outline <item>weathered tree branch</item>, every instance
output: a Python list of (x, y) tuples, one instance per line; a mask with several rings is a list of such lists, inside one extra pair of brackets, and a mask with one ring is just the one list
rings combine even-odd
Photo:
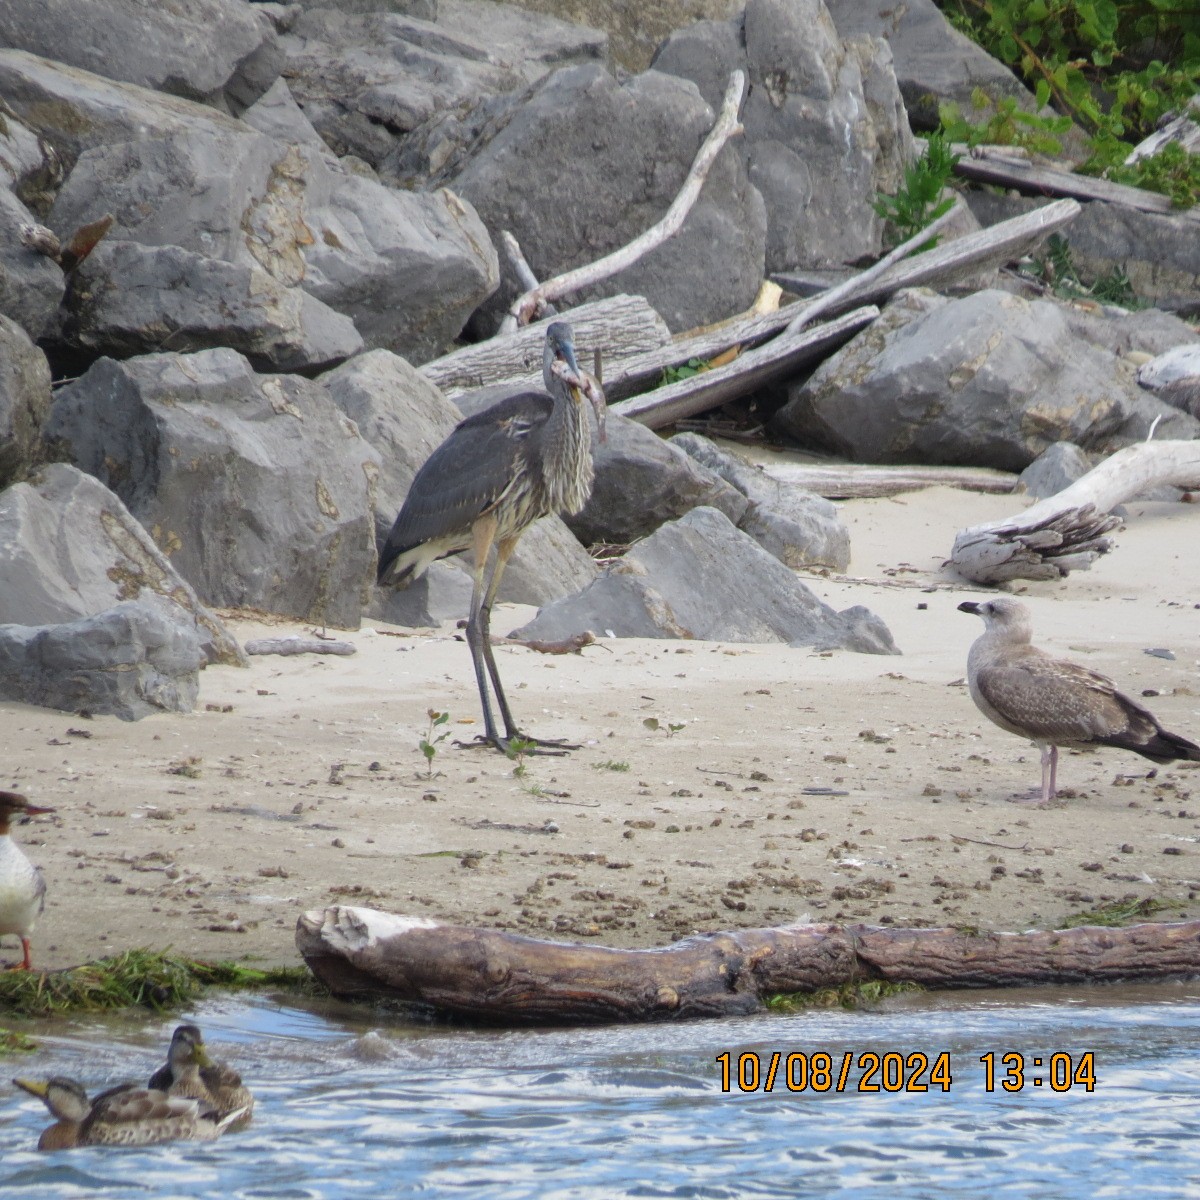
[(742, 130), (738, 116), (745, 88), (745, 74), (741, 70), (732, 72), (720, 114), (698, 152), (681, 189), (664, 216), (656, 224), (623, 247), (594, 262), (564, 273), (525, 292), (512, 305), (510, 313), (518, 325), (526, 325), (538, 315), (540, 306), (597, 283), (631, 265), (650, 250), (663, 243), (680, 228), (700, 193), (708, 173), (725, 143)]
[(772, 379), (790, 374), (804, 363), (818, 361), (874, 320), (880, 311), (873, 306), (866, 306), (810, 329), (786, 330), (777, 337), (742, 354), (730, 362), (612, 405), (611, 411), (638, 421), (652, 429), (660, 428), (680, 419), (715, 407), (761, 386)]
[(1017, 516), (961, 530), (955, 539), (950, 562), (960, 574), (976, 583), (995, 584), (1017, 578), (1041, 580), (1064, 577), (1073, 569), (1087, 569), (1098, 557), (1112, 549), (1112, 543), (1105, 535), (1121, 523), (1121, 518), (1110, 515), (1111, 509), (1150, 487), (1163, 484), (1200, 488), (1200, 441), (1146, 442), (1120, 450), (1066, 489), (1039, 502)]
[(1034, 195), (1071, 197), (1085, 201), (1099, 200), (1150, 213), (1175, 216), (1200, 223), (1200, 206), (1187, 210), (1174, 208), (1169, 197), (1142, 189), (1017, 160), (1006, 147), (995, 148), (954, 146), (962, 155), (954, 168), (956, 174), (968, 179), (1017, 189)]
[(892, 265), (904, 258), (933, 237), (956, 217), (963, 202), (957, 196), (949, 210), (912, 237), (900, 244), (869, 268), (814, 298), (789, 322), (786, 332), (797, 333), (818, 316), (834, 309), (849, 297), (857, 295), (870, 284), (885, 274)]
[(870, 498), (891, 496), (932, 486), (946, 486), (968, 491), (999, 494), (1012, 492), (1018, 480), (1017, 474), (988, 468), (941, 466), (883, 466), (849, 463), (796, 463), (769, 463), (762, 468), (767, 476), (789, 486), (812, 492), (829, 499)]
[(338, 995), (392, 998), (475, 1020), (509, 1024), (643, 1021), (738, 1015), (762, 1011), (767, 997), (872, 980), (916, 983), (937, 989), (1170, 978), (1200, 973), (1200, 921), (1113, 928), (1083, 927), (1054, 931), (970, 934), (954, 929), (899, 929), (824, 924), (735, 931), (693, 937), (659, 949), (633, 950), (544, 941), (518, 935), (347, 906), (310, 910), (297, 920), (296, 945), (312, 971)]

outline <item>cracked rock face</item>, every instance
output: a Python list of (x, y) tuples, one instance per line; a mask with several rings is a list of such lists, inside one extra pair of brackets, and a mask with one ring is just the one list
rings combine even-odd
[(256, 375), (242, 355), (223, 349), (189, 354), (150, 355), (120, 363), (103, 358), (79, 380), (58, 392), (45, 435), (64, 456), (114, 489), (204, 601), (213, 605), (250, 606), (322, 624), (356, 628), (373, 581), (375, 562), (373, 496), (380, 458), (318, 384), (290, 375)]
[(790, 386), (788, 403), (773, 418), (779, 427), (798, 440), (865, 463), (920, 463), (993, 467), (1020, 472), (1055, 442), (1070, 441), (1089, 452), (1106, 453), (1145, 438), (1157, 418), (1156, 438), (1193, 438), (1200, 435), (1199, 422), (1139, 388), (1131, 368), (1105, 347), (1071, 336), (1066, 307), (1051, 300), (1028, 301), (1005, 292), (986, 290), (952, 301), (919, 291), (900, 293), (877, 322), (820, 366), (805, 383)]
[(36, 469), (31, 479), (0, 493), (0, 624), (35, 626), (68, 623), (97, 614), (121, 602), (155, 595), (180, 607), (198, 629), (207, 661), (243, 665), (246, 658), (221, 620), (207, 608), (118, 497), (94, 477), (61, 462)]

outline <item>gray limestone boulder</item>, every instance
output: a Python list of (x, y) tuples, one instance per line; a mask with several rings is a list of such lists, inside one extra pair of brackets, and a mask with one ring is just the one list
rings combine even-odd
[(1094, 465), (1088, 455), (1078, 446), (1069, 442), (1057, 442), (1051, 446), (1021, 472), (1014, 490), (1038, 500), (1054, 495), (1074, 483), (1089, 471)]
[(452, 144), (461, 145), (454, 135), (467, 111), (494, 98), (518, 93), (548, 72), (569, 62), (604, 59), (606, 38), (596, 31), (508, 5), (452, 0), (439, 6), (435, 17), (355, 4), (309, 6), (290, 27), (284, 42), (288, 58), (286, 71), (293, 93), (328, 144), (339, 154), (355, 154), (378, 168), (403, 151), (411, 136), (424, 143), (425, 169), (437, 169)]
[(159, 712), (191, 712), (199, 691), (198, 673), (204, 658), (196, 626), (183, 609), (162, 599), (151, 597), (126, 602), (73, 622), (44, 626), (0, 625), (0, 699), (93, 715), (112, 715), (131, 721)]
[(716, 507), (735, 524), (741, 521), (751, 504), (743, 494), (706, 467), (641, 424), (612, 413), (607, 418), (607, 440), (603, 443), (593, 443), (595, 476), (592, 494), (583, 511), (564, 520), (575, 535), (586, 546), (600, 543), (627, 544), (649, 534), (665, 522), (677, 519), (698, 506)]
[(198, 254), (175, 245), (147, 246), (131, 241), (104, 240), (74, 274), (60, 335), (69, 343), (98, 355), (123, 358), (165, 349), (183, 353), (225, 345), (247, 357), (257, 370), (309, 372), (335, 365), (361, 351), (363, 343), (351, 320), (298, 287), (286, 287), (256, 263), (235, 263)]
[(244, 0), (173, 0), (168, 4), (148, 4), (143, 0), (6, 0), (0, 7), (0, 45), (25, 51), (96, 74), (236, 111), (253, 102), (278, 77), (284, 56), (272, 27)]
[[(653, 70), (620, 84), (598, 64), (562, 69), (538, 85), (524, 102), (488, 128), (466, 164), (449, 178), (452, 187), (470, 201), (494, 236), (505, 229), (513, 231), (538, 279), (545, 279), (598, 258), (622, 246), (657, 222), (672, 203), (716, 115), (690, 82)], [(739, 151), (732, 142), (719, 153), (699, 198), (675, 236), (579, 298), (629, 293), (643, 295), (673, 330), (687, 329), (745, 309), (753, 300), (763, 277), (766, 216), (761, 197), (750, 183)], [(517, 289), (508, 278), (486, 311), (493, 316), (510, 303)]]
[(352, 319), (367, 345), (399, 349), (419, 359), (436, 355), (457, 335), (468, 315), (496, 286), (499, 266), (487, 233), (471, 206), (450, 192), (401, 193), (347, 169), (310, 142), (285, 143), (203, 105), (91, 75), (12, 50), (0, 52), (0, 94), (31, 128), (55, 147), (68, 174), (47, 221), (62, 237), (107, 211), (116, 216), (110, 238), (157, 246), (177, 246), (208, 258), (263, 268), (283, 287), (297, 287)]
[(885, 38), (891, 49), (896, 77), (906, 107), (917, 128), (937, 128), (939, 104), (956, 103), (968, 120), (979, 120), (981, 115), (972, 106), (977, 89), (995, 100), (1012, 97), (1024, 111), (1036, 111), (1036, 99), (1013, 73), (949, 23), (934, 0), (908, 0), (898, 5), (892, 0), (824, 0), (840, 35), (846, 39)]
[(60, 453), (114, 489), (207, 604), (258, 608), (338, 627), (357, 627), (370, 592), (376, 563), (373, 494), (380, 458), (318, 384), (295, 376), (256, 375), (242, 355), (219, 348), (192, 354), (155, 354), (120, 362), (103, 358), (57, 394), (44, 437)]
[(783, 484), (750, 463), (722, 449), (702, 435), (688, 432), (674, 436), (670, 444), (678, 447), (740, 491), (752, 503), (737, 525), (788, 567), (818, 566), (844, 572), (850, 560), (849, 532), (833, 502), (812, 492)]
[(701, 507), (662, 527), (611, 565), (583, 592), (543, 608), (534, 619), (512, 635), (523, 639), (558, 640), (589, 630), (598, 636), (680, 638), (741, 642), (773, 642), (886, 654), (899, 653), (884, 623), (860, 605), (839, 613), (826, 605), (787, 568), (715, 509)]
[[(359, 357), (322, 376), (320, 382), (338, 408), (355, 422), (364, 439), (380, 454), (380, 471), (375, 494), (375, 537), (381, 548), (419, 467), (464, 416), (458, 407), (444, 398), (440, 390), (403, 359), (386, 351), (375, 351)], [(506, 570), (498, 597), (504, 601), (539, 605), (581, 589), (595, 576), (596, 567), (588, 554), (558, 517), (547, 517), (525, 531)], [(380, 591), (373, 603), (370, 614), (403, 625), (426, 625), (466, 613), (470, 594), (470, 555), (439, 563), (432, 580), (418, 581), (405, 589)]]
[(208, 661), (244, 667), (246, 660), (236, 639), (217, 615), (204, 604), (122, 502), (97, 479), (61, 462), (38, 468), (31, 479), (0, 492), (0, 625), (58, 625), (95, 615), (123, 601), (157, 597), (179, 606), (200, 632), (201, 644)]
[(879, 251), (884, 226), (870, 205), (875, 192), (894, 193), (902, 181), (904, 166), (914, 155), (912, 138), (886, 43), (876, 38), (843, 43), (822, 0), (749, 0), (742, 15), (727, 22), (697, 22), (668, 37), (654, 59), (654, 68), (693, 80), (709, 104), (718, 104), (732, 69), (746, 70), (750, 86), (741, 116), (745, 132), (733, 145), (746, 162), (750, 181), (764, 197), (768, 221), (766, 267), (768, 272), (839, 265)]
[(55, 262), (27, 245), (22, 235), (22, 228), (35, 223), (35, 217), (13, 193), (0, 185), (0, 314), (12, 319), (32, 337), (40, 337), (50, 329), (65, 289), (63, 272)]
[(34, 345), (19, 324), (0, 313), (0, 490), (25, 477), (40, 455), (39, 435), (51, 404), (51, 372), (44, 353)]
[(1156, 355), (1149, 361), (1139, 366), (1137, 376), (1139, 384), (1152, 390), (1159, 390), (1183, 380), (1200, 378), (1200, 335), (1193, 334), (1193, 338), (1182, 344), (1176, 344)]
[(1055, 442), (1070, 441), (1090, 452), (1105, 453), (1145, 438), (1157, 417), (1156, 437), (1189, 439), (1200, 436), (1200, 423), (1138, 389), (1131, 366), (1106, 349), (1071, 335), (1063, 306), (1051, 300), (1028, 301), (1001, 291), (986, 290), (952, 302), (924, 293), (902, 292), (875, 323), (820, 366), (805, 383), (790, 386), (786, 405), (774, 417), (778, 428), (800, 441), (861, 462), (969, 465), (1021, 471)]

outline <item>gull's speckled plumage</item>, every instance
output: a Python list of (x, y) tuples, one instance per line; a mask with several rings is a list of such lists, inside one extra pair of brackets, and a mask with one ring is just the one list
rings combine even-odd
[(1110, 679), (1081, 665), (1053, 656), (1032, 645), (1032, 625), (1028, 608), (1016, 599), (1003, 596), (987, 602), (963, 602), (958, 609), (982, 617), (986, 630), (973, 644), (968, 655), (968, 681), (972, 697), (979, 709), (1000, 728), (1038, 744), (1042, 751), (1043, 780), (1040, 799), (1044, 804), (1054, 799), (1058, 747), (1076, 748), (1102, 746), (1129, 750), (1160, 764), (1179, 759), (1200, 760), (1200, 746), (1163, 728), (1146, 708), (1119, 691)]

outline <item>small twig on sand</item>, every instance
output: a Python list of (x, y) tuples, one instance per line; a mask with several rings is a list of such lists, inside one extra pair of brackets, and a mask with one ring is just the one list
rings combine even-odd
[(597, 283), (631, 265), (647, 252), (664, 242), (679, 229), (701, 191), (709, 170), (726, 142), (742, 130), (738, 115), (745, 89), (745, 73), (739, 70), (732, 73), (719, 116), (697, 154), (682, 187), (663, 218), (632, 241), (601, 259), (564, 273), (530, 289), (518, 297), (501, 327), (500, 333), (510, 332), (517, 326), (528, 324), (540, 314), (545, 304)]

